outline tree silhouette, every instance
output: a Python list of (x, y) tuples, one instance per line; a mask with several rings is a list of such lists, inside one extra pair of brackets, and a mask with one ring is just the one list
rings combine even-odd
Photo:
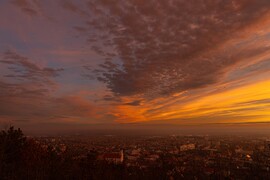
[(7, 131), (2, 130), (0, 133), (0, 173), (6, 176), (7, 177), (13, 177), (15, 173), (13, 172), (17, 170), (16, 168), (19, 167), (19, 166), (21, 162), (22, 152), (26, 142), (26, 138), (25, 137), (20, 129), (15, 129), (11, 126)]

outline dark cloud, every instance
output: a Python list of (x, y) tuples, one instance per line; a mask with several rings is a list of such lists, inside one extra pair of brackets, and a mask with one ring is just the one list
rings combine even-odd
[(87, 32), (87, 29), (83, 27), (77, 26), (72, 27), (77, 31), (82, 33)]
[[(64, 95), (60, 96), (54, 96), (58, 85), (54, 78), (58, 76), (63, 69), (59, 68), (42, 67), (34, 63), (34, 61), (15, 52), (11, 51), (5, 51), (0, 59), (1, 68), (0, 91), (0, 124), (3, 119), (10, 119), (16, 123), (21, 122), (41, 123), (42, 122), (58, 121), (77, 118), (81, 120), (90, 118), (95, 118), (96, 113), (98, 113), (98, 108), (90, 102), (79, 96)], [(9, 72), (8, 75), (4, 73)]]
[(98, 112), (97, 108), (88, 101), (78, 96), (70, 96), (66, 95), (55, 97), (54, 94), (57, 90), (58, 84), (55, 79), (63, 69), (61, 68), (54, 68), (37, 65), (34, 61), (13, 51), (5, 51), (0, 57), (1, 72), (0, 87), (0, 121), (3, 119), (7, 119), (7, 117), (15, 122), (22, 122), (22, 120), (28, 120), (28, 122), (34, 122), (38, 123), (44, 121), (48, 122), (51, 121), (60, 121), (64, 119), (72, 119), (76, 118), (83, 119), (87, 119), (90, 117), (94, 118), (96, 113)]
[(38, 82), (43, 83), (51, 83), (50, 78), (58, 76), (60, 71), (63, 71), (62, 67), (57, 69), (53, 68), (45, 67), (43, 68), (30, 61), (29, 59), (16, 53), (17, 52), (10, 51), (6, 51), (3, 55), (0, 60), (0, 64), (4, 64), (8, 66), (8, 69), (12, 72), (9, 74), (4, 75), (4, 77), (11, 78), (13, 78), (21, 80), (26, 80)]
[(76, 3), (71, 2), (73, 1), (67, 0), (61, 0), (60, 3), (60, 4), (64, 9), (69, 11), (70, 12), (82, 15), (86, 15), (86, 11), (85, 13), (80, 7), (76, 5)]
[[(33, 123), (33, 122), (37, 123), (55, 121), (59, 121), (62, 119), (72, 119), (77, 118), (81, 119), (90, 117), (94, 119), (97, 108), (89, 102), (82, 99), (80, 97), (66, 96), (56, 98), (52, 96), (50, 92), (39, 90), (35, 90), (29, 88), (19, 93), (17, 92), (10, 92), (10, 87), (5, 87), (0, 89), (2, 91), (6, 91), (5, 95), (1, 94), (0, 97), (0, 123), (3, 118), (7, 117), (16, 123), (22, 120), (26, 120)], [(21, 87), (17, 86), (15, 90), (19, 92)]]
[(103, 98), (103, 100), (108, 101), (117, 102), (121, 102), (121, 98), (114, 96), (109, 95), (105, 95)]
[[(233, 51), (239, 47), (236, 45), (230, 49), (218, 49), (228, 40), (243, 29), (248, 27), (259, 20), (265, 13), (269, 11), (270, 3), (268, 0), (257, 1), (243, 0), (237, 1), (233, 0), (225, 1), (200, 0), (195, 2), (193, 1), (175, 0), (167, 1), (143, 1), (139, 0), (125, 1), (112, 1), (102, 0), (89, 2), (88, 6), (93, 16), (86, 23), (84, 29), (96, 29), (89, 31), (89, 39), (98, 39), (98, 43), (91, 41), (92, 48), (99, 54), (104, 56), (110, 60), (100, 66), (98, 76), (98, 80), (106, 83), (108, 88), (116, 95), (124, 96), (142, 94), (150, 96), (167, 95), (177, 92), (204, 87), (210, 85), (219, 81), (230, 67), (246, 59), (250, 55), (254, 56), (266, 51), (270, 48), (256, 49), (252, 50), (248, 53), (239, 51)], [(110, 56), (105, 47), (109, 47), (117, 53), (117, 57)]]
[(123, 104), (125, 105), (136, 106), (140, 106), (142, 102), (141, 100), (137, 100), (127, 103)]
[(78, 12), (79, 10), (79, 8), (74, 4), (70, 1), (64, 0), (62, 0), (61, 3), (61, 4), (64, 8), (73, 12)]
[[(51, 92), (55, 91), (56, 83), (53, 78), (59, 75), (59, 72), (63, 69), (57, 69), (46, 67), (41, 67), (31, 61), (31, 60), (12, 51), (6, 51), (0, 58), (1, 69), (0, 90), (0, 119), (3, 117), (11, 117), (16, 120), (27, 119), (27, 118), (31, 119), (31, 117), (41, 113), (44, 117), (47, 109), (46, 105), (51, 97)], [(9, 74), (5, 74), (6, 71)]]
[(17, 84), (8, 83), (1, 81), (0, 82), (0, 97), (4, 97), (8, 98), (13, 97), (17, 97), (15, 96), (26, 98), (41, 97), (47, 95), (50, 91), (50, 87), (36, 86), (38, 85), (30, 84), (25, 84), (21, 83)]
[(268, 104), (270, 107), (270, 98), (265, 98), (267, 99), (260, 99), (251, 101), (243, 102), (242, 102), (236, 105), (242, 106), (245, 105), (253, 105)]
[(37, 3), (36, 2), (36, 1), (31, 2), (31, 0), (13, 0), (12, 3), (19, 8), (25, 13), (28, 15), (33, 16), (37, 16), (39, 14), (37, 9), (34, 5), (33, 2)]
[[(2, 119), (10, 119), (15, 121), (19, 121), (27, 119), (28, 121), (32, 121), (30, 117), (35, 116), (35, 113), (39, 113), (39, 114), (45, 111), (44, 104), (46, 99), (50, 94), (50, 88), (49, 86), (43, 87), (45, 86), (40, 86), (36, 84), (22, 83), (12, 83), (8, 82), (0, 81), (0, 123)], [(42, 110), (43, 107), (44, 109)]]

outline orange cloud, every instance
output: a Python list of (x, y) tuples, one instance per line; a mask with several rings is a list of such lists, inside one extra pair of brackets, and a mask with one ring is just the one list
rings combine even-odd
[[(153, 113), (149, 113), (158, 103), (162, 105), (162, 98), (159, 103), (158, 100), (147, 102), (149, 103), (138, 107), (120, 105), (114, 110), (119, 113), (115, 113), (119, 121), (123, 123), (150, 121), (162, 120), (169, 123), (173, 120), (179, 124), (186, 123), (184, 124), (217, 123), (222, 123), (229, 122), (233, 123), (244, 122), (270, 122), (270, 80), (260, 82), (217, 93), (204, 96), (182, 104), (172, 99), (171, 101), (175, 101), (171, 105), (166, 107), (164, 103), (162, 108)], [(220, 117), (223, 117), (221, 122), (219, 121)]]

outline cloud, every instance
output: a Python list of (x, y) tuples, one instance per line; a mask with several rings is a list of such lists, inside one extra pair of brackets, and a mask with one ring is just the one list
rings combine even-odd
[[(110, 59), (110, 64), (106, 63), (101, 65), (99, 69), (102, 73), (98, 73), (98, 80), (107, 84), (107, 86), (116, 96), (144, 95), (149, 96), (164, 96), (173, 94), (182, 91), (201, 88), (218, 83), (226, 74), (230, 68), (249, 57), (254, 56), (269, 50), (269, 47), (259, 47), (242, 52), (243, 49), (233, 40), (246, 36), (240, 32), (251, 27), (269, 12), (268, 8), (270, 5), (269, 1), (265, 0), (258, 2), (246, 0), (236, 1), (199, 1), (195, 3), (188, 1), (151, 1), (143, 2), (138, 0), (132, 1), (108, 1), (103, 0), (92, 2), (89, 6), (91, 13), (95, 15), (93, 18), (87, 21), (84, 30), (90, 27), (96, 29), (94, 34), (92, 29), (88, 38), (93, 39), (98, 39), (98, 43), (92, 46), (98, 53)], [(106, 46), (112, 47), (117, 54), (118, 58), (107, 56)], [(103, 45), (98, 45), (101, 41)]]
[(28, 15), (33, 16), (37, 16), (39, 13), (37, 7), (34, 6), (37, 4), (34, 4), (38, 2), (37, 1), (25, 0), (13, 0), (12, 2), (14, 5), (22, 10), (22, 12), (26, 13)]
[[(28, 59), (17, 54), (16, 54), (10, 52), (5, 54), (4, 58), (0, 62), (0, 63), (14, 66), (16, 67), (11, 70), (16, 74), (8, 76), (3, 76), (0, 81), (0, 123), (5, 119), (3, 122), (10, 121), (15, 124), (22, 123), (45, 123), (59, 122), (66, 123), (70, 122), (83, 123), (92, 123), (98, 119), (102, 119), (104, 113), (101, 108), (94, 104), (90, 101), (79, 95), (56, 95), (57, 91), (57, 87), (61, 85), (56, 82), (54, 79), (58, 74), (60, 70), (46, 67), (43, 68), (33, 63)], [(1, 66), (1, 70), (6, 71), (5, 66)]]
[[(147, 1), (137, 0), (87, 0), (83, 1), (67, 0), (50, 1), (28, 0), (13, 0), (11, 6), (4, 4), (2, 13), (4, 17), (18, 14), (14, 6), (26, 14), (34, 17), (42, 15), (43, 18), (34, 19), (24, 16), (11, 20), (3, 19), (3, 30), (1, 34), (5, 37), (1, 47), (14, 47), (20, 51), (7, 51), (0, 55), (0, 118), (14, 119), (21, 122), (31, 121), (88, 122), (114, 121), (124, 123), (130, 122), (159, 121), (188, 124), (217, 122), (250, 121), (257, 119), (264, 122), (269, 117), (268, 91), (256, 82), (264, 81), (269, 79), (270, 33), (270, 2), (266, 0), (255, 1), (247, 0), (232, 0), (224, 1), (200, 0), (196, 1), (174, 0)], [(256, 88), (240, 90), (234, 98), (233, 91), (252, 84), (256, 84)], [(246, 99), (246, 91), (253, 95)], [(262, 91), (268, 95), (258, 97)], [(47, 15), (55, 21), (48, 20)], [(25, 52), (24, 56), (17, 52)], [(78, 90), (85, 93), (78, 94)]]
[(46, 104), (48, 100), (56, 89), (57, 84), (54, 80), (55, 77), (59, 75), (59, 70), (53, 68), (45, 67), (41, 67), (36, 64), (31, 60), (12, 51), (7, 51), (1, 56), (0, 61), (1, 76), (0, 83), (0, 118), (4, 119), (8, 117), (7, 119), (18, 121), (24, 120), (31, 121), (33, 116), (36, 114), (43, 114), (42, 116), (46, 116), (42, 112), (45, 112), (47, 108), (44, 104)]
[(243, 105), (261, 105), (262, 104), (263, 105), (268, 104), (270, 107), (270, 98), (264, 98), (266, 99), (261, 99), (250, 101), (243, 102), (237, 105), (240, 105), (238, 106)]
[(269, 89), (268, 87), (270, 80), (250, 84), (214, 93), (204, 93), (200, 96), (195, 98), (190, 94), (186, 96), (167, 98), (162, 97), (152, 100), (144, 101), (144, 103), (139, 106), (127, 106), (123, 104), (115, 107), (114, 111), (114, 115), (117, 116), (117, 121), (122, 123), (137, 122), (150, 122), (163, 121), (164, 123), (183, 124), (200, 124), (229, 122), (233, 123), (240, 122), (252, 122), (263, 121), (267, 122), (269, 118), (270, 107), (269, 102)]
[(62, 94), (58, 92), (58, 88), (62, 85), (54, 79), (64, 70), (61, 68), (53, 68), (39, 65), (35, 63), (35, 61), (19, 54), (13, 51), (5, 51), (0, 57), (1, 70), (0, 89), (0, 123), (10, 121), (16, 124), (21, 123), (60, 123), (84, 123), (88, 124), (93, 122), (97, 123), (102, 121), (103, 117), (107, 115), (104, 106), (100, 107), (84, 97), (89, 95), (85, 93), (71, 94)]
[(23, 120), (32, 121), (33, 116), (41, 115), (41, 119), (49, 115), (49, 114), (46, 115), (48, 101), (52, 98), (52, 93), (56, 91), (57, 84), (54, 79), (59, 73), (63, 69), (56, 69), (48, 67), (42, 67), (36, 64), (30, 59), (19, 54), (13, 51), (6, 51), (1, 55), (0, 60), (1, 77), (0, 82), (0, 117), (3, 119), (7, 117), (11, 120), (19, 121)]
[(86, 15), (86, 11), (85, 13), (81, 8), (71, 1), (67, 0), (61, 0), (60, 3), (61, 7), (68, 11), (73, 13), (82, 15)]
[(4, 64), (8, 66), (8, 70), (9, 68), (11, 70), (11, 74), (7, 74), (3, 77), (19, 79), (45, 83), (51, 83), (50, 78), (55, 77), (59, 75), (59, 72), (63, 71), (62, 67), (57, 69), (53, 68), (45, 67), (43, 68), (30, 61), (29, 59), (16, 53), (16, 52), (11, 51), (8, 51), (4, 52), (2, 57), (0, 60), (0, 64)]
[[(98, 115), (99, 109), (95, 105), (88, 101), (80, 97), (76, 96), (67, 96), (55, 97), (50, 93), (46, 91), (27, 89), (28, 90), (20, 93), (8, 92), (9, 88), (5, 87), (6, 88), (1, 88), (1, 90), (5, 89), (6, 93), (5, 96), (1, 94), (0, 97), (0, 119), (7, 117), (15, 123), (21, 122), (21, 120), (26, 120), (30, 123), (55, 122), (61, 122), (66, 123), (70, 122), (81, 123), (91, 123), (95, 121), (99, 116), (99, 118), (103, 115)], [(20, 91), (20, 88), (16, 87), (16, 91)]]
[(121, 102), (121, 98), (109, 95), (105, 95), (103, 98), (103, 100), (107, 101), (116, 102)]
[(140, 106), (142, 102), (141, 100), (137, 100), (127, 103), (123, 104), (125, 105), (136, 106)]

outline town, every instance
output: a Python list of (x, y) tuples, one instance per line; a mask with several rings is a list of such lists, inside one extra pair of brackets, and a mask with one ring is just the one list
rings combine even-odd
[(156, 168), (160, 170), (167, 179), (183, 179), (219, 178), (243, 179), (247, 178), (270, 179), (270, 136), (216, 136), (209, 136), (205, 135), (199, 136), (190, 135), (186, 136), (179, 136), (175, 135), (165, 136), (125, 136), (127, 137), (113, 135), (95, 136), (78, 135), (76, 136), (42, 137), (36, 137), (35, 141), (41, 145), (45, 149), (52, 145), (54, 151), (60, 154), (71, 156), (73, 160), (83, 160), (90, 159), (96, 162), (105, 162), (114, 165), (121, 165), (122, 168), (132, 168), (137, 170), (129, 172), (130, 177), (137, 174), (131, 174), (140, 172), (146, 174)]

